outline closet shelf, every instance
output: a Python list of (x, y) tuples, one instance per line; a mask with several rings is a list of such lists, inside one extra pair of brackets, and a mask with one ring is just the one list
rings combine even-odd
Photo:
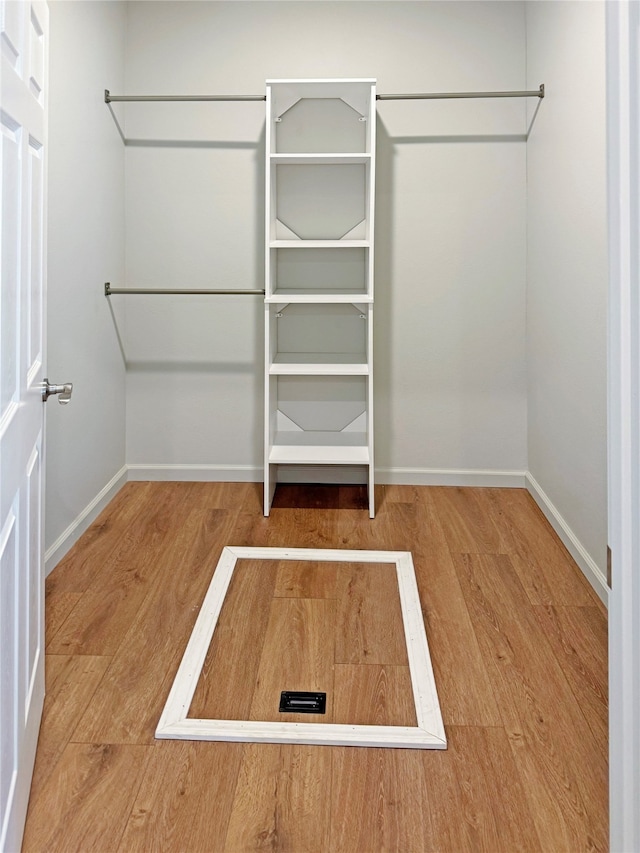
[(357, 356), (352, 353), (280, 353), (274, 360), (269, 369), (270, 375), (325, 375), (329, 376), (352, 375), (368, 376), (369, 368), (364, 354)]
[(291, 240), (277, 239), (269, 242), (270, 248), (300, 248), (304, 249), (321, 248), (369, 248), (371, 244), (371, 240), (341, 240), (295, 239)]
[(270, 155), (271, 163), (275, 165), (338, 165), (367, 164), (371, 162), (371, 154), (365, 153), (302, 153), (300, 154), (288, 153)]
[(265, 302), (274, 304), (281, 303), (294, 303), (323, 304), (340, 303), (365, 304), (373, 303), (373, 297), (369, 294), (354, 292), (347, 292), (340, 290), (324, 290), (321, 292), (310, 291), (309, 289), (294, 291), (278, 290), (272, 295), (265, 298)]
[(269, 454), (269, 462), (284, 464), (368, 464), (370, 459), (365, 433), (348, 432), (278, 432)]

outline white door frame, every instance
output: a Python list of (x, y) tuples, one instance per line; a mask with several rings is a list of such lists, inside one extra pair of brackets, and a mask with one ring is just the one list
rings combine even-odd
[(609, 542), (611, 549), (611, 590), (609, 601), (610, 803), (611, 850), (615, 853), (633, 853), (640, 850), (640, 648), (640, 3), (636, 0), (610, 0), (606, 4), (607, 44), (607, 106), (610, 282), (609, 286), (608, 443), (609, 493)]

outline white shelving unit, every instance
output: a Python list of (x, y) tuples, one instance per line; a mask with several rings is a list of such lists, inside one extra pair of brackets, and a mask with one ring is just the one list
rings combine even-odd
[(370, 516), (374, 517), (373, 404), (373, 258), (376, 94), (374, 79), (321, 79), (313, 80), (268, 80), (266, 86), (266, 241), (265, 328), (265, 445), (264, 514), (268, 516), (281, 465), (308, 466), (310, 480), (317, 466), (356, 466), (366, 472)]

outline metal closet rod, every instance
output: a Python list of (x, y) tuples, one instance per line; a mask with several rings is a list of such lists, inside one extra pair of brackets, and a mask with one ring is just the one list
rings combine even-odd
[(266, 101), (266, 96), (218, 95), (111, 95), (109, 90), (105, 89), (104, 99), (107, 104), (113, 102), (156, 102), (205, 101)]
[(448, 99), (493, 98), (508, 98), (537, 97), (541, 99), (545, 97), (545, 87), (542, 83), (537, 90), (514, 91), (494, 92), (470, 92), (448, 93), (421, 93), (376, 95), (376, 100), (406, 100), (423, 99), (427, 100)]
[(106, 281), (104, 292), (106, 297), (116, 294), (151, 294), (182, 295), (265, 295), (265, 289), (171, 289), (133, 288), (129, 289), (117, 288), (112, 288), (110, 283)]
[[(490, 92), (465, 92), (431, 93), (383, 94), (376, 95), (376, 100), (423, 100), (486, 98), (508, 98), (537, 97), (541, 99), (545, 97), (545, 87), (542, 83), (537, 90)], [(105, 103), (118, 102), (160, 102), (203, 101), (266, 101), (266, 96), (204, 95), (111, 95), (109, 90), (105, 90)]]

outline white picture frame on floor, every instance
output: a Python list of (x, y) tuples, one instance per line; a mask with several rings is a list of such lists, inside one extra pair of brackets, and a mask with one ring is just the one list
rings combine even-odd
[[(447, 743), (435, 683), (411, 552), (257, 547), (224, 547), (157, 727), (155, 737), (159, 739), (172, 739), (266, 743), (287, 743), (373, 747), (431, 749), (446, 749)], [(252, 721), (188, 718), (188, 713), (236, 564), (239, 559), (322, 562), (395, 563), (417, 726), (348, 725), (344, 724)]]

